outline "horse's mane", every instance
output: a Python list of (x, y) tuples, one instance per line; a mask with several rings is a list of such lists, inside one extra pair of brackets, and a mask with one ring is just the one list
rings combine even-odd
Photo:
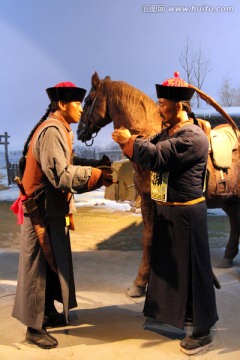
[(104, 87), (104, 91), (105, 95), (107, 95), (110, 102), (114, 100), (116, 100), (116, 96), (120, 98), (123, 103), (125, 101), (129, 104), (127, 105), (134, 108), (137, 106), (141, 104), (145, 107), (146, 111), (155, 112), (158, 108), (156, 103), (142, 91), (123, 81), (113, 81), (106, 79), (108, 80), (103, 80)]
[(123, 126), (128, 127), (132, 134), (140, 134), (144, 136), (149, 136), (159, 131), (162, 126), (162, 122), (159, 111), (159, 107), (156, 102), (155, 102), (143, 92), (123, 81), (113, 81), (106, 79), (102, 81), (102, 90), (103, 94), (108, 100), (108, 110), (114, 120), (114, 126)]

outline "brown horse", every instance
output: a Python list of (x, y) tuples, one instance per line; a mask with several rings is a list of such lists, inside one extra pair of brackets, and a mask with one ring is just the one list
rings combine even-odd
[[(85, 100), (83, 115), (78, 127), (77, 133), (78, 137), (82, 142), (93, 141), (94, 136), (106, 125), (113, 122), (115, 128), (119, 128), (123, 126), (129, 129), (132, 134), (140, 134), (146, 138), (161, 131), (163, 127), (158, 105), (145, 94), (127, 83), (120, 81), (112, 81), (108, 78), (100, 80), (96, 71), (92, 77), (92, 87)], [(209, 155), (208, 164), (206, 194), (207, 206), (210, 208), (222, 208), (229, 217), (231, 228), (230, 235), (221, 267), (229, 267), (233, 265), (233, 260), (238, 252), (238, 246), (240, 231), (240, 148), (238, 145), (238, 149), (233, 152), (232, 167), (226, 172), (224, 172), (224, 181), (220, 181), (223, 173), (216, 169), (213, 164), (211, 155)], [(137, 276), (132, 286), (128, 292), (128, 296), (140, 296), (144, 294), (146, 286), (148, 282), (150, 269), (150, 255), (152, 242), (153, 226), (153, 216), (155, 204), (150, 195), (150, 181), (149, 172), (133, 164), (135, 170), (134, 175), (134, 182), (137, 190), (141, 197), (141, 208), (144, 227), (142, 243), (143, 245), (143, 253)], [(224, 186), (227, 184), (231, 190), (226, 196), (216, 193), (216, 183)]]

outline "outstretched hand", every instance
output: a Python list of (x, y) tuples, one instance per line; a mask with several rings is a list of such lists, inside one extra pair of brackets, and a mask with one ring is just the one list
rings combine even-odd
[(129, 130), (125, 128), (121, 127), (122, 128), (117, 129), (116, 128), (112, 134), (112, 139), (117, 143), (121, 145), (123, 145), (131, 138), (131, 134)]
[(100, 161), (100, 165), (103, 165), (111, 167), (111, 161), (108, 156), (104, 154), (101, 159)]
[(101, 169), (102, 171), (102, 177), (101, 175), (102, 181), (102, 185), (107, 187), (111, 185), (115, 182), (112, 175), (112, 170), (110, 169)]

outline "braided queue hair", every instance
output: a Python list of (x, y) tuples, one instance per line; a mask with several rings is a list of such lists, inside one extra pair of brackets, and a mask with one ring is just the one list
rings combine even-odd
[(186, 111), (189, 118), (193, 119), (194, 124), (199, 126), (199, 125), (194, 113), (193, 113), (191, 108), (190, 103), (189, 101), (181, 101), (183, 108), (184, 111)]
[(39, 121), (34, 127), (30, 133), (24, 145), (24, 147), (22, 153), (23, 156), (20, 158), (19, 163), (19, 174), (21, 179), (22, 179), (24, 172), (26, 164), (26, 157), (28, 150), (30, 142), (36, 130), (39, 126), (41, 124), (47, 119), (49, 114), (52, 112), (54, 112), (59, 109), (58, 102), (56, 101), (52, 101), (54, 102), (50, 103), (46, 111), (46, 112)]

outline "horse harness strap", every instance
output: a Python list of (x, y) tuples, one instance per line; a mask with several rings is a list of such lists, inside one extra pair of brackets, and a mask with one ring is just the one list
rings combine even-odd
[[(89, 126), (90, 118), (91, 115), (92, 117), (94, 107), (97, 99), (97, 96), (96, 96), (93, 101), (91, 106), (89, 115), (87, 124), (87, 128)], [(100, 130), (100, 128), (101, 130), (103, 126), (97, 125), (95, 122), (94, 126)]]
[(97, 101), (97, 96), (96, 96), (93, 101), (91, 105), (91, 107), (89, 113), (87, 124), (87, 127), (89, 127), (90, 118), (93, 112), (93, 110), (95, 105), (96, 99)]
[[(92, 146), (95, 136), (96, 138), (97, 132), (94, 137), (88, 130), (89, 126), (92, 114), (93, 114), (93, 110), (97, 99), (97, 96), (96, 96), (93, 101), (91, 105), (91, 106), (87, 120), (86, 125), (85, 131), (88, 135), (88, 133), (91, 134), (91, 140), (92, 140), (91, 144), (88, 144), (86, 140), (85, 142), (86, 146)], [(95, 124), (95, 127), (99, 129), (99, 131), (102, 127)]]
[(162, 205), (175, 206), (181, 206), (192, 205), (205, 201), (205, 197), (204, 196), (185, 202), (164, 202), (155, 200), (158, 205)]

